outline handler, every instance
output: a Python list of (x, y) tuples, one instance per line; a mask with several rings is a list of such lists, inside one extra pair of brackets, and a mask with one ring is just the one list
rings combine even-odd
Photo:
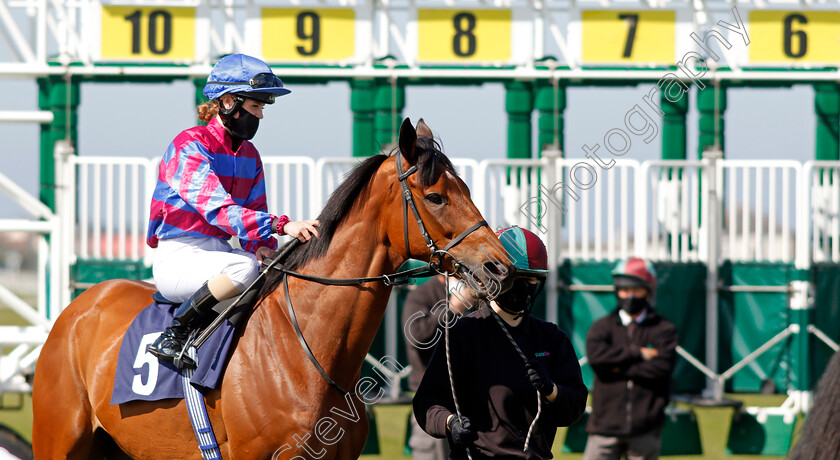
[[(154, 249), (153, 273), (157, 289), (170, 300), (181, 303), (171, 324), (149, 348), (149, 352), (163, 360), (172, 361), (180, 354), (191, 329), (220, 301), (238, 295), (257, 278), (261, 261), (278, 247), (272, 233), (286, 234), (305, 242), (317, 234), (318, 220), (293, 221), (286, 216), (275, 216), (267, 211), (263, 168), (259, 153), (250, 141), (256, 133), (266, 104), (273, 104), (276, 97), (290, 92), (264, 61), (247, 55), (235, 54), (220, 59), (212, 69), (203, 92), (210, 102), (198, 106), (199, 118), (209, 123), (205, 126), (197, 126), (181, 132), (169, 146), (160, 163), (158, 180), (152, 198), (147, 244)], [(232, 237), (238, 238), (243, 249), (235, 249), (227, 242)], [(182, 356), (184, 366), (194, 368), (195, 364), (188, 356)]]
[[(468, 447), (473, 459), (496, 458), (551, 459), (551, 450), (557, 427), (573, 424), (584, 412), (588, 392), (582, 380), (577, 357), (569, 339), (556, 325), (533, 317), (530, 312), (547, 275), (547, 253), (544, 245), (534, 233), (518, 227), (511, 227), (497, 234), (514, 264), (516, 272), (513, 287), (471, 315), (460, 318), (450, 331), (450, 354), (455, 393), (461, 410), (461, 419), (457, 417), (448, 373), (444, 342), (440, 340), (414, 398), (413, 405), (418, 424), (429, 434), (438, 438), (447, 438), (452, 449), (450, 459), (466, 459)], [(541, 413), (529, 441), (527, 450), (523, 451), (531, 424), (537, 413), (537, 398), (541, 399)], [(527, 358), (527, 364), (505, 333), (510, 335)], [(494, 316), (502, 320), (501, 326)]]
[(630, 460), (653, 460), (659, 457), (662, 430), (665, 420), (665, 408), (669, 401), (671, 378), (675, 365), (678, 338), (675, 326), (655, 311), (651, 304), (656, 284), (655, 272), (651, 262), (637, 258), (632, 258), (621, 262), (613, 272), (617, 305), (611, 313), (593, 323), (586, 337), (587, 358), (595, 374), (592, 396), (592, 412), (587, 425), (588, 439), (583, 458), (587, 460), (617, 460), (626, 456)]

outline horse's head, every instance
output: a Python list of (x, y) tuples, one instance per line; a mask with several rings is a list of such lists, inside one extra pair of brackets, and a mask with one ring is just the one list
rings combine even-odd
[(499, 240), (486, 223), (470, 197), (469, 189), (456, 173), (450, 161), (440, 150), (429, 127), (420, 119), (415, 129), (407, 118), (401, 125), (399, 139), (399, 151), (394, 160), (401, 183), (394, 183), (395, 207), (388, 222), (387, 236), (395, 248), (402, 248), (404, 257), (431, 261), (439, 264), (439, 271), (450, 273), (464, 280), (481, 296), (494, 296), (508, 289), (512, 283), (513, 265)]

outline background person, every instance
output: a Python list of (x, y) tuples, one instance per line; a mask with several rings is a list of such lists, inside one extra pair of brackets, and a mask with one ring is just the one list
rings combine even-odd
[[(211, 101), (198, 107), (199, 117), (209, 123), (205, 126), (197, 126), (181, 132), (169, 146), (160, 163), (158, 180), (152, 198), (147, 243), (154, 249), (153, 273), (157, 289), (170, 300), (181, 303), (171, 324), (149, 348), (149, 352), (163, 360), (172, 361), (179, 355), (192, 327), (220, 301), (238, 295), (257, 278), (261, 261), (278, 247), (272, 233), (287, 234), (304, 242), (317, 235), (318, 222), (314, 220), (291, 222), (287, 216), (276, 216), (268, 213), (263, 170), (260, 155), (250, 141), (256, 134), (265, 104), (272, 104), (276, 97), (290, 92), (262, 60), (236, 53), (220, 59), (211, 71), (203, 94)], [(233, 249), (227, 241), (232, 237), (238, 238), (243, 249)], [(195, 362), (183, 356), (184, 365), (194, 367)]]
[(613, 272), (617, 306), (611, 313), (593, 323), (586, 337), (587, 358), (595, 374), (592, 393), (592, 412), (587, 424), (588, 439), (583, 458), (587, 460), (617, 460), (626, 455), (628, 460), (659, 458), (662, 430), (665, 420), (665, 408), (669, 402), (671, 378), (675, 366), (678, 337), (675, 326), (655, 311), (651, 305), (656, 284), (655, 271), (651, 262), (637, 258), (632, 258), (621, 262)]
[[(411, 371), (408, 377), (409, 391), (416, 392), (434, 350), (436, 343), (443, 338), (442, 316), (446, 310), (446, 288), (444, 275), (438, 275), (430, 279), (410, 292), (406, 298), (402, 314), (402, 322), (404, 330), (406, 350)], [(434, 438), (421, 429), (412, 413), (410, 418), (411, 434), (409, 442), (414, 460), (444, 460), (449, 458), (449, 446), (445, 439)], [(453, 296), (451, 301), (458, 302), (457, 297)]]
[[(451, 367), (462, 418), (458, 421), (450, 384), (443, 340), (439, 341), (413, 401), (414, 413), (421, 428), (434, 437), (448, 439), (451, 449), (450, 458), (465, 459), (468, 447), (474, 459), (503, 457), (507, 458), (544, 459), (550, 457), (557, 426), (568, 426), (578, 419), (584, 411), (588, 392), (582, 380), (577, 357), (569, 339), (556, 325), (533, 317), (530, 312), (547, 274), (547, 257), (545, 246), (533, 232), (512, 226), (497, 234), (516, 267), (515, 281), (512, 288), (470, 315), (459, 318), (450, 331)], [(531, 437), (528, 450), (523, 452), (529, 428), (537, 413), (537, 390), (541, 399), (542, 412)], [(505, 329), (527, 357), (527, 365), (505, 333)], [(493, 315), (498, 315), (502, 320), (501, 327)]]

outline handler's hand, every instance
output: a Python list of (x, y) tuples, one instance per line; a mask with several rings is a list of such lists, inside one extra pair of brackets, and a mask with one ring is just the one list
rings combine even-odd
[(554, 384), (544, 366), (537, 361), (532, 359), (526, 365), (526, 373), (532, 385), (539, 391), (542, 396), (547, 397), (554, 391)]
[(304, 220), (302, 221), (291, 221), (285, 224), (283, 228), (284, 233), (297, 239), (302, 242), (308, 242), (313, 236), (318, 237), (319, 235), (316, 227), (320, 226), (318, 220)]
[(270, 248), (264, 246), (257, 249), (256, 254), (255, 254), (259, 263), (262, 263), (265, 258), (269, 258), (275, 252), (270, 249)]
[(466, 447), (471, 447), (477, 438), (477, 434), (471, 427), (471, 423), (468, 417), (462, 416), (459, 423), (457, 416), (452, 416), (448, 424), (450, 437), (453, 443), (459, 446)]

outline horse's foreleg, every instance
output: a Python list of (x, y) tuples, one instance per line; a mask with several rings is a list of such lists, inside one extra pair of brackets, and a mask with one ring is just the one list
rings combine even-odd
[(336, 460), (355, 460), (359, 458), (366, 442), (368, 434), (369, 426), (364, 416), (361, 421), (353, 425), (351, 429), (347, 430), (346, 434), (337, 445), (337, 449), (333, 458)]

